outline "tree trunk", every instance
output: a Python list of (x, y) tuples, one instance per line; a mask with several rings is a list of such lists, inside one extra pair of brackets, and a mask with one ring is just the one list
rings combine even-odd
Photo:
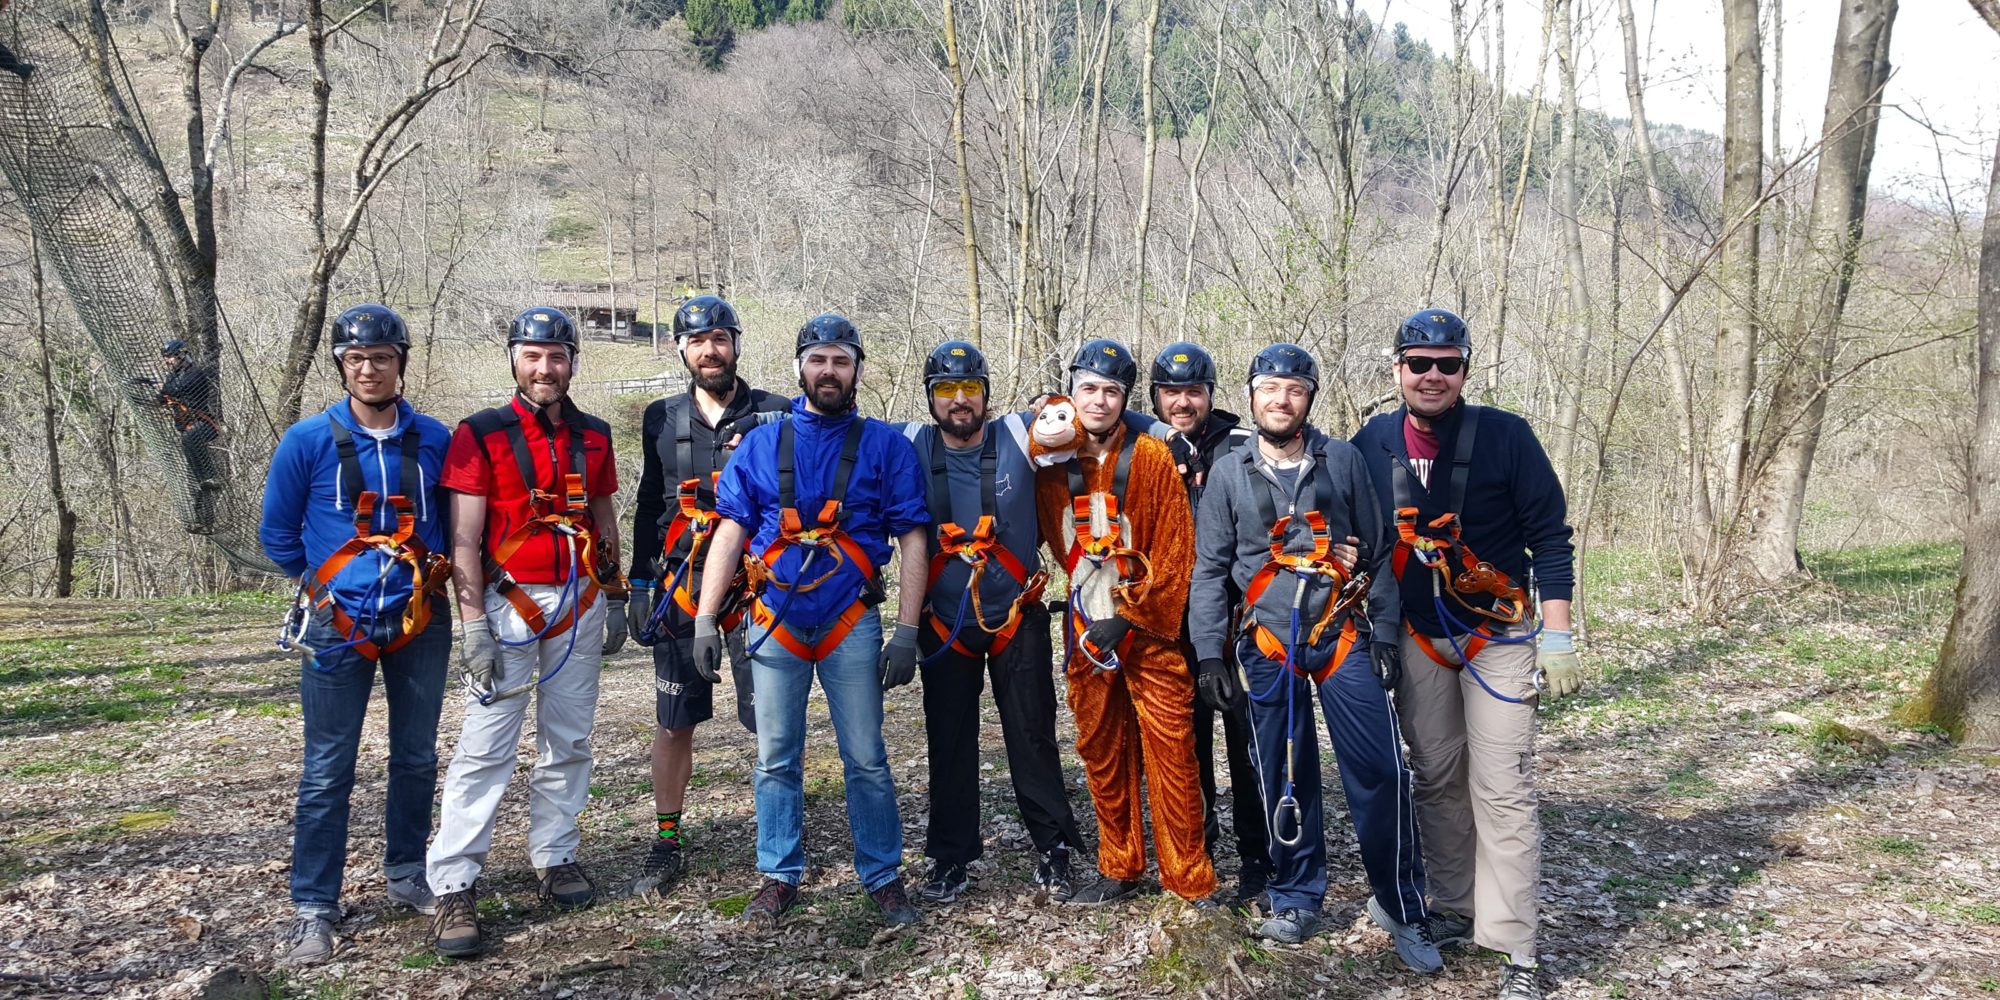
[(1792, 360), (1780, 373), (1764, 422), (1751, 475), (1752, 518), (1747, 545), (1751, 571), (1764, 581), (1777, 581), (1804, 571), (1797, 547), (1809, 476), (1820, 434), (1838, 348), (1840, 327), (1863, 236), (1870, 172), (1880, 114), (1880, 96), (1889, 74), (1888, 51), (1898, 0), (1849, 0), (1841, 6), (1822, 130), (1823, 142), (1809, 216), (1806, 250), (1815, 281), (1799, 304), (1791, 322)]
[(975, 224), (974, 203), (968, 160), (968, 147), (965, 135), (965, 81), (960, 57), (953, 0), (943, 0), (943, 29), (947, 67), (952, 87), (951, 134), (957, 175), (966, 285), (967, 331), (968, 339), (977, 346), (982, 346), (982, 333), (978, 249)]
[[(1522, 151), (1511, 204), (1501, 219), (1496, 283), (1493, 293), (1493, 320), (1490, 336), (1491, 347), (1486, 375), (1485, 398), (1490, 404), (1497, 396), (1508, 314), (1511, 266), (1516, 250), (1530, 172), (1535, 136), (1541, 108), (1556, 5), (1552, 3), (1545, 7), (1535, 82), (1531, 95), (1526, 126), (1521, 139)], [(1496, 108), (1496, 133), (1502, 116), (1498, 113), (1504, 106), (1504, 94), (1500, 94)]]
[[(1720, 534), (1733, 536), (1746, 457), (1752, 396), (1756, 380), (1759, 226), (1754, 219), (1738, 228), (1719, 253), (1720, 318), (1714, 352), (1716, 476), (1719, 493), (1717, 513), (1731, 529)], [(1757, 0), (1723, 0), (1726, 58), (1726, 97), (1721, 214), (1726, 226), (1754, 211), (1762, 194), (1763, 75)], [(1720, 557), (1719, 548), (1728, 545), (1725, 539), (1712, 545), (1703, 575), (1720, 572), (1731, 562)]]
[(1585, 268), (1577, 180), (1578, 101), (1576, 86), (1576, 12), (1574, 0), (1562, 0), (1558, 3), (1561, 35), (1558, 57), (1562, 94), (1563, 126), (1557, 152), (1556, 195), (1565, 248), (1563, 280), (1566, 291), (1570, 334), (1561, 370), (1555, 374), (1560, 396), (1552, 455), (1563, 482), (1575, 483), (1576, 436), (1581, 413), (1582, 388), (1588, 381), (1586, 369), (1594, 324)]
[(38, 244), (31, 232), (29, 244), (30, 283), (35, 333), (39, 351), (44, 441), (47, 453), (49, 490), (57, 521), (57, 535), (55, 545), (55, 597), (69, 598), (73, 591), (78, 517), (68, 503), (60, 454), (56, 398), (52, 373), (52, 356), (49, 343), (44, 278)]
[(1135, 271), (1133, 348), (1141, 351), (1146, 340), (1146, 304), (1149, 297), (1148, 283), (1147, 246), (1150, 222), (1158, 129), (1154, 105), (1154, 71), (1161, 0), (1150, 0), (1142, 27), (1145, 37), (1141, 68), (1140, 93), (1144, 132), (1140, 193), (1135, 226)]

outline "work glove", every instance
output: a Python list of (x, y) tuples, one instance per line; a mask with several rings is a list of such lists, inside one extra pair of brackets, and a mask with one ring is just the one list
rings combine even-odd
[(632, 640), (642, 646), (651, 647), (655, 642), (648, 639), (645, 634), (651, 620), (653, 607), (653, 581), (635, 579), (630, 582), (631, 606), (628, 610), (627, 626)]
[(483, 617), (460, 622), (459, 656), (463, 680), (469, 692), (482, 702), (494, 694), (499, 668), (499, 646), (488, 619)]
[(628, 601), (625, 596), (608, 598), (604, 643), (602, 650), (602, 656), (609, 656), (619, 651), (623, 646), (627, 638), (628, 628)]
[(1219, 658), (1207, 658), (1198, 662), (1197, 686), (1201, 699), (1214, 710), (1224, 712), (1231, 710), (1243, 694), (1234, 671), (1230, 670), (1225, 661)]
[(886, 691), (911, 682), (915, 675), (918, 657), (917, 640), (917, 626), (899, 622), (890, 638), (883, 647), (880, 663), (880, 677), (882, 689)]
[(1542, 630), (1536, 658), (1537, 667), (1542, 679), (1542, 688), (1552, 699), (1559, 699), (1579, 691), (1583, 684), (1583, 671), (1577, 654), (1574, 649), (1572, 632), (1546, 628)]
[(716, 615), (710, 614), (695, 616), (691, 654), (695, 670), (705, 680), (712, 684), (719, 683), (723, 644), (722, 638), (717, 629)]
[(1393, 642), (1371, 642), (1369, 649), (1372, 670), (1381, 687), (1386, 691), (1395, 689), (1401, 680), (1403, 670), (1400, 644)]
[[(1113, 614), (1090, 624), (1078, 641), (1080, 646), (1087, 645), (1091, 659), (1099, 663), (1108, 662), (1116, 653), (1116, 649), (1131, 629), (1130, 623), (1121, 616)], [(1097, 668), (1101, 670), (1111, 669), (1107, 666)]]

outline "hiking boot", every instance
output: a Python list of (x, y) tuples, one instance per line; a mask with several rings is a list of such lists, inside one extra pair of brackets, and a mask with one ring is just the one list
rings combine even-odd
[(386, 894), (391, 903), (407, 907), (422, 915), (435, 915), (437, 907), (437, 898), (428, 885), (425, 875), (421, 874), (389, 879), (387, 883)]
[(651, 882), (653, 887), (662, 887), (673, 884), (684, 874), (687, 863), (683, 849), (679, 842), (668, 838), (657, 838), (643, 861), (639, 878)]
[(445, 957), (458, 958), (476, 956), (483, 950), (476, 912), (476, 887), (445, 894), (438, 898), (435, 915), (432, 922), (432, 936), (434, 948), (438, 954)]
[(1538, 977), (1538, 967), (1531, 966), (1525, 967), (1506, 962), (1503, 966), (1498, 995), (1503, 1000), (1542, 1000), (1544, 993)]
[(1473, 918), (1452, 910), (1431, 910), (1428, 927), (1430, 939), (1440, 948), (1472, 943)]
[(1372, 920), (1391, 936), (1396, 952), (1404, 964), (1413, 971), (1426, 974), (1442, 971), (1443, 964), (1436, 945), (1430, 940), (1427, 922), (1406, 924), (1398, 921), (1388, 914), (1371, 894), (1366, 908)]
[(545, 869), (537, 869), (537, 874), (540, 899), (545, 903), (551, 903), (562, 909), (575, 910), (587, 907), (595, 900), (595, 888), (579, 863), (571, 861)]
[(937, 862), (933, 867), (930, 878), (919, 888), (919, 898), (929, 906), (954, 902), (968, 887), (967, 869), (964, 864)]
[(1301, 908), (1288, 908), (1277, 913), (1259, 926), (1256, 932), (1258, 937), (1284, 944), (1299, 944), (1315, 935), (1321, 927), (1321, 920), (1316, 912)]
[(1078, 905), (1098, 905), (1110, 903), (1134, 895), (1142, 884), (1136, 880), (1130, 881), (1101, 877), (1096, 881), (1077, 892), (1067, 901)]
[[(891, 926), (914, 924), (920, 920), (920, 913), (911, 902), (901, 878), (897, 878), (869, 893), (881, 911), (884, 921)], [(952, 866), (960, 868), (960, 889), (964, 886), (962, 866)]]
[(301, 913), (294, 916), (280, 942), (280, 965), (299, 966), (321, 963), (331, 958), (337, 947), (331, 922), (322, 915)]
[(1271, 909), (1269, 901), (1265, 894), (1271, 872), (1267, 865), (1246, 861), (1241, 867), (1234, 906), (1255, 913), (1269, 913)]
[(1069, 849), (1058, 847), (1041, 854), (1034, 876), (1034, 884), (1046, 888), (1050, 898), (1058, 902), (1067, 902), (1075, 896)]
[(775, 929), (785, 914), (795, 907), (799, 894), (797, 887), (776, 879), (766, 878), (760, 888), (742, 911), (740, 919), (745, 923), (767, 929)]

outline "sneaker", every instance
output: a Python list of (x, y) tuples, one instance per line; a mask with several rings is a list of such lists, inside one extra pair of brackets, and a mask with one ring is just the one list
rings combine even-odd
[(1498, 995), (1503, 1000), (1542, 1000), (1544, 994), (1538, 976), (1538, 967), (1525, 967), (1506, 962), (1503, 966)]
[(744, 923), (768, 929), (775, 929), (785, 914), (795, 907), (799, 894), (797, 887), (776, 879), (766, 878), (757, 892), (742, 911), (740, 918)]
[(1236, 907), (1254, 912), (1270, 913), (1270, 906), (1265, 894), (1271, 872), (1268, 866), (1255, 862), (1246, 861), (1241, 867), (1235, 901)]
[(426, 877), (422, 874), (387, 880), (386, 895), (392, 903), (407, 907), (422, 915), (434, 915), (437, 908), (437, 898), (428, 885)]
[(1390, 916), (1371, 894), (1366, 908), (1373, 921), (1390, 935), (1399, 958), (1411, 970), (1426, 974), (1442, 971), (1443, 964), (1436, 945), (1430, 940), (1427, 923), (1404, 924)]
[(320, 963), (331, 958), (337, 947), (332, 923), (323, 916), (302, 913), (295, 915), (280, 942), (280, 965), (299, 966)]
[[(886, 923), (892, 926), (914, 924), (920, 920), (920, 913), (911, 902), (901, 878), (897, 878), (869, 893), (879, 908)], [(962, 867), (960, 867), (960, 887), (963, 887)]]
[(668, 838), (657, 838), (643, 861), (639, 878), (651, 882), (652, 888), (670, 885), (679, 879), (685, 871), (687, 863), (683, 849), (679, 842)]
[(587, 907), (594, 902), (596, 890), (579, 863), (571, 861), (545, 869), (537, 869), (540, 900), (567, 910), (575, 910)]
[(1034, 876), (1034, 884), (1046, 888), (1050, 898), (1058, 902), (1069, 902), (1075, 895), (1069, 849), (1058, 847), (1041, 854)]
[(1081, 905), (1101, 905), (1129, 897), (1136, 893), (1142, 884), (1137, 880), (1130, 881), (1101, 877), (1096, 881), (1077, 892), (1067, 901)]
[(1447, 909), (1433, 909), (1430, 914), (1428, 927), (1430, 939), (1440, 948), (1471, 943), (1473, 928), (1472, 917)]
[(962, 864), (938, 862), (933, 867), (930, 878), (919, 888), (919, 898), (929, 906), (954, 902), (968, 887), (968, 878), (966, 866)]
[(1260, 925), (1256, 932), (1258, 937), (1284, 944), (1299, 944), (1315, 935), (1321, 927), (1321, 920), (1316, 912), (1301, 908), (1288, 908), (1277, 913)]
[(436, 912), (432, 924), (432, 936), (434, 948), (440, 956), (458, 958), (478, 955), (482, 951), (481, 933), (476, 919), (476, 887), (445, 894), (438, 898)]

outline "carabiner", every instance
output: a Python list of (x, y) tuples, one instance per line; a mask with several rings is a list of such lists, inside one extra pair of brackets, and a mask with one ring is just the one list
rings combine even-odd
[[(1287, 847), (1296, 847), (1303, 841), (1303, 815), (1299, 804), (1295, 797), (1288, 793), (1280, 798), (1273, 812), (1272, 837), (1281, 845)], [(1283, 832), (1287, 814), (1291, 817), (1291, 834), (1288, 838)]]

